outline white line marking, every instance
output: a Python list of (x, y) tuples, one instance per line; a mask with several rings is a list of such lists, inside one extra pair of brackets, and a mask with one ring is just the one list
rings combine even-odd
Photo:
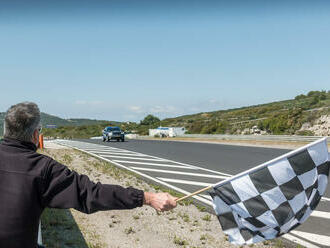
[[(116, 148), (110, 149), (112, 148), (108, 149), (110, 150), (104, 149), (101, 150), (96, 148), (94, 149), (86, 149), (85, 147), (85, 150), (87, 150), (91, 152), (97, 152), (102, 151), (106, 152), (108, 151), (113, 152), (124, 153), (128, 153), (137, 154), (150, 157), (151, 158), (155, 158), (164, 160), (165, 159), (161, 158), (150, 155), (137, 152), (123, 149)], [(178, 163), (180, 162), (176, 162), (174, 163)], [(78, 148), (80, 148), (79, 146)]]
[(149, 165), (161, 167), (165, 167), (178, 168), (187, 169), (196, 170), (195, 168), (187, 167), (179, 165), (163, 164), (154, 163), (144, 162), (131, 161), (119, 160), (113, 160), (114, 162), (121, 163), (138, 164), (145, 165)]
[(105, 157), (116, 158), (129, 159), (138, 160), (153, 161), (164, 161), (164, 162), (167, 160), (161, 159), (146, 158), (134, 157), (127, 157), (123, 156), (109, 155), (101, 155)]
[(107, 146), (98, 145), (92, 146), (83, 146), (79, 144), (77, 144), (77, 146), (82, 147), (88, 149), (118, 149), (113, 147)]
[(302, 240), (298, 238), (295, 236), (291, 235), (287, 233), (288, 234), (283, 235), (282, 237), (293, 242), (301, 245), (307, 248), (320, 248), (320, 247), (310, 243), (304, 240)]
[(167, 182), (169, 182), (183, 184), (191, 185), (202, 186), (209, 186), (213, 184), (200, 182), (194, 181), (184, 180), (174, 179), (166, 178), (156, 177), (157, 179)]
[(99, 145), (91, 146), (87, 145), (89, 146), (85, 146), (81, 144), (73, 142), (73, 144), (74, 144), (78, 147), (79, 147), (83, 149), (118, 149), (116, 148), (105, 146)]
[[(233, 175), (225, 173), (224, 173), (217, 171), (204, 168), (188, 164), (175, 161), (166, 159), (168, 160), (165, 161), (177, 164), (182, 165), (193, 168), (205, 171), (214, 173), (220, 175), (231, 177)], [(72, 142), (73, 143), (75, 143), (79, 145), (84, 144), (86, 144), (86, 142), (71, 141), (63, 140), (64, 142), (71, 143), (71, 144), (68, 144), (68, 146), (72, 146)], [(109, 146), (99, 145), (95, 145), (95, 147), (101, 147), (106, 148), (108, 147), (109, 149)], [(148, 155), (149, 156), (153, 158), (156, 158), (164, 160), (164, 159), (159, 157)], [(115, 148), (116, 149), (123, 151), (132, 152), (129, 150)], [(76, 148), (80, 149), (79, 147)], [(62, 141), (61, 139), (60, 141)], [(140, 154), (142, 154), (141, 152)]]
[[(328, 219), (330, 219), (330, 212), (318, 211), (314, 210), (311, 214), (311, 216), (316, 217)], [(330, 246), (330, 243), (329, 244)]]
[(109, 147), (103, 147), (105, 148), (101, 147), (93, 147), (95, 148), (89, 147), (91, 148), (86, 148), (84, 149), (93, 151), (95, 150), (110, 151), (117, 151), (121, 149)]
[(122, 152), (122, 151), (115, 149), (117, 150), (113, 149), (102, 149), (98, 148), (100, 149), (84, 149), (91, 152)]
[(133, 169), (143, 171), (157, 172), (161, 173), (176, 174), (181, 175), (185, 175), (201, 177), (215, 178), (224, 179), (228, 178), (228, 177), (216, 175), (207, 174), (197, 173), (183, 172), (179, 171), (163, 170), (159, 169), (155, 169), (139, 167), (130, 167)]
[[(154, 181), (167, 187), (184, 194), (187, 195), (191, 194), (192, 193), (172, 185), (165, 182), (152, 177), (148, 175), (132, 169), (121, 164), (105, 158), (76, 147), (69, 144), (62, 143), (62, 144), (80, 151), (88, 154), (92, 156), (114, 164), (118, 166), (119, 167), (126, 169), (133, 172), (146, 178)], [(212, 202), (203, 198), (199, 196), (196, 195), (192, 197), (202, 202), (211, 206), (212, 206)]]
[(200, 194), (199, 195), (199, 196), (203, 197), (212, 201), (212, 197), (210, 195)]
[(120, 150), (120, 149), (112, 147), (104, 146), (82, 146), (79, 144), (72, 144), (75, 145), (77, 147), (81, 149), (92, 150), (101, 150), (99, 149), (104, 150)]
[(291, 233), (298, 236), (303, 237), (303, 238), (313, 242), (316, 242), (321, 245), (328, 246), (329, 246), (330, 242), (330, 236), (328, 236), (317, 234), (305, 232), (293, 230)]
[(144, 156), (154, 158), (153, 156), (147, 155), (145, 154), (132, 151), (124, 150), (118, 150), (120, 149), (114, 150), (107, 150), (101, 149), (103, 150), (97, 149), (85, 149), (86, 151), (98, 153), (102, 153), (117, 154), (126, 154), (130, 155), (133, 154), (137, 156)]
[(143, 155), (134, 153), (120, 152), (104, 152), (94, 151), (94, 153), (99, 154), (103, 154), (107, 155), (105, 154), (114, 155), (124, 155), (131, 156), (146, 157), (150, 157), (147, 155)]
[(323, 197), (322, 196), (321, 201), (329, 201), (330, 203), (330, 198)]
[[(169, 162), (182, 165), (191, 167), (195, 167), (197, 169), (206, 171), (214, 173), (221, 175), (228, 176), (228, 177), (232, 176), (231, 174), (223, 173), (221, 172), (208, 169), (207, 169), (200, 167), (188, 164), (175, 161), (166, 159), (167, 162)], [(165, 160), (165, 159), (155, 156), (150, 156), (152, 155), (143, 154), (146, 155), (152, 158), (156, 158), (158, 159)], [(136, 151), (124, 150), (126, 149), (121, 149), (115, 148), (121, 151), (131, 152), (135, 152)], [(144, 153), (140, 153), (138, 154), (142, 154)], [(107, 147), (109, 146), (104, 146)]]
[[(170, 162), (186, 166), (193, 167), (197, 169), (206, 171), (211, 172), (217, 174), (226, 176), (231, 177), (232, 175), (224, 173), (221, 172), (208, 169), (207, 169), (200, 167), (188, 164), (175, 161), (171, 160), (166, 160), (169, 162)], [(160, 157), (156, 157), (154, 156), (152, 157), (158, 158)]]

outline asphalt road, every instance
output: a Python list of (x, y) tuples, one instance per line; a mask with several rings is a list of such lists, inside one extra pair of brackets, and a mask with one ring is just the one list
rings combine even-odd
[[(208, 185), (216, 183), (225, 179), (230, 175), (234, 175), (286, 153), (290, 151), (286, 149), (280, 149), (240, 146), (216, 144), (184, 142), (144, 140), (129, 140), (125, 142), (103, 142), (100, 140), (89, 140), (81, 140), (75, 144), (70, 144), (76, 147), (107, 159), (121, 166), (129, 168), (172, 188), (187, 192), (193, 192), (202, 188)], [(326, 200), (321, 201), (318, 207), (314, 213), (304, 224), (291, 233), (295, 238), (299, 238), (303, 245), (305, 241), (310, 242), (304, 245), (310, 247), (330, 247), (330, 239), (329, 235), (330, 225), (330, 187), (328, 183), (328, 188), (325, 196)], [(197, 200), (210, 203), (209, 195), (205, 194), (200, 194)]]
[(142, 140), (128, 140), (125, 142), (118, 142), (114, 141), (108, 142), (103, 142), (100, 140), (93, 140), (87, 139), (82, 141), (98, 144), (102, 144), (117, 148), (129, 150), (176, 161), (194, 165), (205, 168), (210, 169), (229, 174), (236, 174), (288, 152), (291, 150), (241, 146), (201, 143), (166, 141)]

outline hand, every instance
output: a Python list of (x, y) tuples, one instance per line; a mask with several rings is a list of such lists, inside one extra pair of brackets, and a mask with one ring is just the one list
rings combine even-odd
[(175, 197), (174, 197), (167, 193), (159, 193), (145, 192), (144, 195), (144, 204), (149, 205), (158, 211), (167, 211), (172, 209), (176, 207), (176, 199), (179, 199)]

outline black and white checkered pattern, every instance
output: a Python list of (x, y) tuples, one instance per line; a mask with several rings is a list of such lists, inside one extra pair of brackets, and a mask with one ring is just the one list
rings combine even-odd
[(325, 191), (327, 186), (329, 171), (329, 165), (326, 139), (322, 139), (303, 150), (297, 150), (297, 151), (266, 164), (253, 172), (243, 175), (224, 184), (216, 185), (210, 193), (213, 199), (213, 205), (223, 230), (225, 234), (229, 235), (229, 240), (234, 244), (250, 244), (278, 237), (288, 232), (304, 222), (316, 207)]

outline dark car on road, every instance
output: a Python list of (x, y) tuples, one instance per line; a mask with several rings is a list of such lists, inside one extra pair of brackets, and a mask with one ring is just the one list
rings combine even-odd
[(113, 127), (106, 127), (103, 131), (103, 139), (104, 143), (106, 141), (115, 140), (124, 142), (125, 140), (125, 136), (124, 132), (118, 127), (117, 126)]

